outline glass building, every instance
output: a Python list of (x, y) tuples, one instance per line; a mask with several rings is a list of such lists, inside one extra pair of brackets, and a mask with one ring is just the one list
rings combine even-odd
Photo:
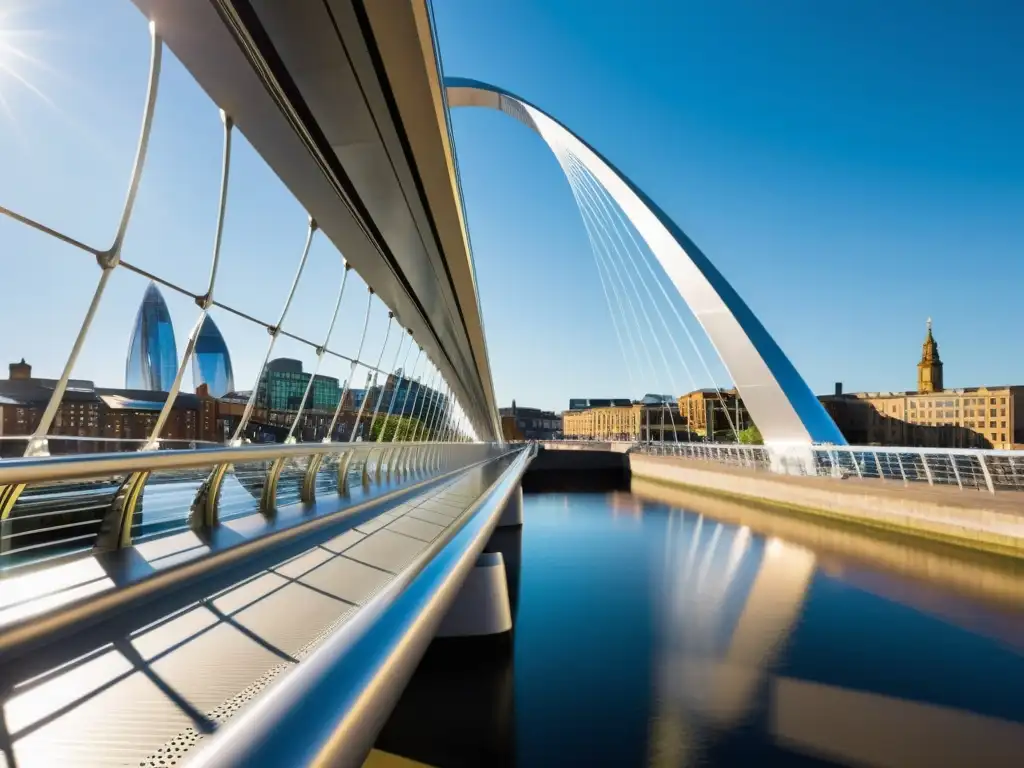
[(156, 284), (150, 281), (138, 311), (130, 339), (126, 363), (125, 384), (126, 389), (157, 391), (169, 391), (177, 372), (178, 361), (174, 333), (168, 308)]
[[(419, 419), (425, 419), (429, 415), (433, 416), (435, 409), (447, 407), (447, 399), (438, 391), (424, 385), (420, 382), (406, 378), (400, 369), (394, 374), (389, 374), (383, 389), (381, 410), (386, 412), (390, 406), (393, 414), (415, 417)], [(390, 405), (394, 398), (394, 407)]]
[[(256, 400), (257, 406), (274, 411), (294, 411), (298, 409), (311, 375), (303, 371), (301, 361), (285, 358), (279, 358), (269, 362), (259, 382)], [(310, 411), (333, 411), (337, 406), (341, 393), (338, 378), (316, 374), (306, 407)]]
[(233, 370), (230, 355), (223, 337), (213, 319), (208, 314), (199, 332), (192, 361), (193, 386), (197, 388), (204, 383), (208, 388), (208, 395), (219, 398), (234, 390)]

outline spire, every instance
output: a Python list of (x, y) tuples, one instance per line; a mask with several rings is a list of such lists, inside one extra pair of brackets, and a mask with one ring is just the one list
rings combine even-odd
[(932, 331), (932, 319), (929, 317), (926, 322), (926, 337), (922, 347), (922, 362), (931, 361), (941, 362), (939, 358), (938, 345), (934, 338)]
[(939, 354), (938, 346), (932, 332), (932, 320), (929, 316), (926, 322), (926, 337), (922, 346), (922, 355), (918, 366), (918, 392), (934, 392), (943, 390), (943, 366)]

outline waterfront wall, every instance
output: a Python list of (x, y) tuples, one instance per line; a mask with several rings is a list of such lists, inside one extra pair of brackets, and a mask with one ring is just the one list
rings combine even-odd
[(746, 499), (818, 517), (890, 531), (1024, 559), (1024, 495), (1011, 492), (993, 494), (942, 487), (870, 480), (783, 476), (755, 470), (671, 457), (629, 454), (629, 467), (632, 477)]

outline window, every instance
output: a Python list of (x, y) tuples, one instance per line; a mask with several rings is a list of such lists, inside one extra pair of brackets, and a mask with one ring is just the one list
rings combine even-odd
[(1006, 440), (1006, 435), (1005, 433), (1001, 433), (1000, 436), (1000, 442), (1005, 442)]
[(991, 417), (995, 417), (996, 415), (996, 409), (992, 408), (991, 410), (990, 408), (989, 416)]

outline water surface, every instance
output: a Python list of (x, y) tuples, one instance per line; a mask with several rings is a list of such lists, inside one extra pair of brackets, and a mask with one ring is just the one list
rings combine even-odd
[(515, 594), (516, 625), (511, 643), (436, 642), (380, 740), (383, 748), (441, 767), (461, 765), (702, 766), (729, 765), (987, 766), (1024, 764), (1024, 579), (1010, 567), (827, 527), (726, 503), (651, 491), (647, 494), (527, 494), (521, 540), (505, 540)]

